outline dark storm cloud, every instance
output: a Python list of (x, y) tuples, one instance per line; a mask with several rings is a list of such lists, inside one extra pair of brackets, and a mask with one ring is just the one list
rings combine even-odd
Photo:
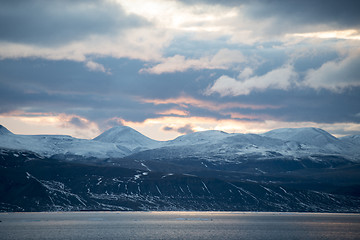
[(167, 126), (163, 127), (163, 130), (166, 131), (175, 131), (182, 134), (187, 134), (192, 133), (194, 132), (193, 127), (191, 124), (187, 124), (183, 126), (178, 128), (171, 127)]
[(86, 122), (80, 118), (78, 117), (73, 117), (67, 122), (79, 128), (86, 128), (87, 126), (87, 122)]
[(281, 0), (267, 0), (265, 1), (255, 1), (249, 4), (250, 13), (254, 18), (273, 17), (281, 18), (296, 23), (314, 24), (318, 23), (323, 24), (333, 24), (344, 27), (360, 27), (360, 2), (356, 0), (346, 0), (342, 1), (336, 0), (304, 0), (300, 1), (296, 0), (289, 0), (285, 1)]
[(131, 15), (126, 15), (119, 5), (107, 2), (94, 0), (78, 0), (74, 1), (68, 0), (56, 0), (52, 1), (42, 0), (17, 0), (13, 1), (1, 1), (0, 14), (0, 41), (7, 41), (11, 42), (50, 45), (63, 44), (73, 41), (80, 40), (92, 35), (108, 35), (115, 34), (126, 28), (133, 27), (137, 27), (148, 23), (139, 17)]
[(255, 110), (249, 109), (242, 109), (241, 113), (245, 114), (264, 115), (268, 118), (278, 120), (293, 122), (305, 122), (328, 123), (341, 123), (351, 122), (360, 123), (360, 118), (356, 117), (356, 114), (360, 112), (360, 87), (349, 89), (343, 93), (343, 95), (325, 90), (317, 91), (313, 89), (293, 89), (288, 91), (276, 90), (271, 90), (261, 93), (254, 93), (247, 96), (241, 96), (236, 98), (237, 100), (245, 103), (250, 102), (254, 104), (263, 104), (267, 102), (282, 107)]
[(192, 128), (194, 127), (190, 124), (186, 124), (186, 125), (177, 129), (178, 132), (183, 134), (187, 134), (195, 132), (194, 131)]
[(163, 130), (166, 131), (173, 131), (174, 129), (174, 128), (167, 126), (163, 127)]
[(196, 4), (202, 3), (205, 4), (218, 5), (229, 6), (231, 7), (236, 6), (240, 6), (251, 1), (252, 0), (179, 0), (180, 2), (191, 5)]
[(342, 28), (360, 28), (360, 1), (356, 0), (345, 0), (341, 1), (337, 0), (275, 0), (234, 0), (226, 1), (204, 0), (191, 1), (187, 0), (179, 0), (182, 2), (188, 4), (197, 4), (199, 3), (212, 5), (216, 4), (229, 7), (242, 7), (241, 10), (249, 17), (255, 19), (260, 19), (269, 18), (276, 19), (275, 23), (278, 29), (272, 28), (271, 31), (281, 31), (285, 25), (289, 30), (295, 26), (303, 25), (320, 24), (331, 25)]

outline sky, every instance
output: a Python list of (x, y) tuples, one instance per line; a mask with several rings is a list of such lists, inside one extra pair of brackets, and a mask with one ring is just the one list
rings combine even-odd
[(230, 0), (224, 1), (198, 0), (0, 0), (0, 123), (16, 134), (63, 134), (89, 139), (114, 126), (123, 125), (129, 126), (154, 139), (161, 140), (172, 139), (180, 135), (203, 130), (220, 130), (231, 133), (262, 133), (276, 128), (293, 127), (319, 127), (339, 137), (347, 135), (360, 134), (360, 0), (287, 0)]

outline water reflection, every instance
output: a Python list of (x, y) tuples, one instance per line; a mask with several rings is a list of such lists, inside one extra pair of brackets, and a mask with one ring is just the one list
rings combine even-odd
[(256, 239), (360, 239), (360, 214), (323, 214), (301, 213), (259, 213), (237, 212), (61, 212), (59, 213), (0, 213), (0, 233), (1, 239), (107, 239)]

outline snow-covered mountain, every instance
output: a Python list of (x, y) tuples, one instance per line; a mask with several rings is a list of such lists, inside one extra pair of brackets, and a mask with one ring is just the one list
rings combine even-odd
[(116, 126), (106, 131), (93, 140), (106, 143), (113, 143), (120, 147), (124, 147), (134, 152), (137, 152), (143, 150), (159, 147), (162, 143), (158, 141), (149, 138), (143, 135), (137, 131), (129, 127), (125, 126)]
[(8, 130), (8, 129), (1, 125), (0, 126), (0, 135), (13, 135), (13, 133)]
[(206, 131), (196, 132), (181, 136), (178, 137), (173, 140), (167, 142), (166, 146), (175, 146), (188, 145), (207, 144), (211, 144), (215, 142), (223, 141), (223, 140), (231, 135), (225, 132), (221, 131), (211, 130)]
[(308, 152), (317, 152), (322, 153), (333, 154), (358, 155), (360, 152), (357, 146), (356, 142), (352, 142), (337, 138), (325, 131), (321, 129), (317, 128), (283, 128), (279, 129), (276, 129), (263, 134), (261, 135), (272, 138), (279, 139), (286, 141), (299, 143), (303, 149), (307, 149)]
[(219, 131), (203, 131), (181, 136), (171, 141), (166, 142), (161, 148), (157, 148), (146, 151), (145, 155), (152, 156), (160, 159), (183, 158), (195, 157), (208, 160), (209, 161), (232, 161), (244, 155), (255, 155), (258, 157), (268, 157), (270, 153), (276, 151), (286, 155), (291, 154), (295, 154), (296, 149), (289, 149), (289, 143), (278, 139), (274, 139), (254, 134), (230, 134)]
[(112, 158), (120, 158), (134, 154), (143, 152), (157, 158), (172, 158), (199, 157), (214, 160), (222, 159), (227, 161), (241, 157), (254, 156), (261, 159), (276, 156), (289, 156), (294, 158), (308, 156), (316, 154), (340, 155), (354, 161), (360, 161), (360, 153), (358, 139), (356, 136), (338, 139), (322, 129), (314, 128), (295, 128), (277, 129), (260, 135), (254, 134), (240, 134), (236, 133), (230, 134), (220, 131), (213, 130), (193, 133), (178, 137), (173, 140), (161, 142), (148, 138), (130, 127), (122, 126), (111, 128), (92, 140), (78, 139), (70, 136), (60, 135), (17, 135), (12, 133), (1, 125), (0, 130), (0, 148), (23, 150), (31, 151), (47, 157), (57, 155), (74, 156), (79, 156), (87, 158), (97, 158), (101, 159)]
[(360, 150), (359, 136), (337, 138), (320, 129), (312, 128), (290, 129), (277, 129), (264, 134), (230, 134), (219, 131), (207, 131), (188, 134), (169, 141), (160, 142), (151, 139), (128, 127), (117, 127), (110, 129), (92, 140), (79, 139), (63, 135), (16, 135), (0, 125), (0, 211), (109, 210), (156, 210), (271, 211), (360, 212)]
[(317, 146), (321, 146), (322, 147), (329, 144), (335, 144), (339, 142), (340, 140), (323, 130), (318, 128), (283, 128), (279, 129), (275, 129), (263, 134), (263, 136), (289, 141), (293, 141), (305, 144)]
[(340, 138), (343, 142), (345, 142), (359, 146), (360, 146), (360, 135), (350, 135), (352, 136), (347, 136)]
[(98, 158), (121, 157), (126, 156), (132, 152), (126, 148), (119, 148), (115, 144), (83, 139), (79, 139), (65, 135), (20, 135), (14, 134), (2, 126), (0, 128), (0, 148), (31, 151), (46, 157), (50, 157), (56, 155), (65, 155), (69, 156), (71, 155), (89, 158)]
[(208, 160), (209, 161), (238, 161), (239, 158), (265, 159), (277, 157), (281, 156), (285, 158), (292, 159), (307, 157), (313, 155), (337, 155), (345, 157), (350, 160), (360, 161), (360, 154), (359, 145), (338, 139), (322, 129), (312, 128), (289, 128), (287, 129), (279, 129), (268, 132), (264, 134), (242, 134), (236, 133), (230, 134), (220, 131), (207, 131), (191, 133), (164, 143), (158, 148), (151, 149), (144, 154), (136, 155), (149, 159), (149, 157), (160, 159), (181, 158), (185, 158), (194, 157)]

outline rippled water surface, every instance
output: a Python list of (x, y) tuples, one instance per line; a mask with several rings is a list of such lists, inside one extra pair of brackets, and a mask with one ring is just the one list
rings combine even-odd
[(0, 240), (15, 239), (88, 239), (211, 239), (318, 239), (360, 239), (360, 214), (323, 214), (301, 213), (255, 213), (233, 212), (55, 212), (47, 213), (0, 213)]

